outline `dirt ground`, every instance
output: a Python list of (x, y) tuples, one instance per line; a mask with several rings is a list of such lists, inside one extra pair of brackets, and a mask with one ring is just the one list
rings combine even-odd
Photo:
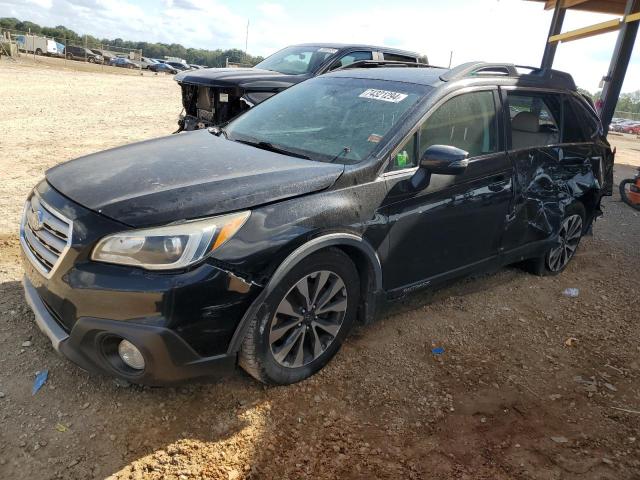
[[(637, 304), (640, 226), (640, 214), (620, 202), (617, 196), (604, 202), (605, 213), (567, 271), (555, 278), (537, 278), (514, 268), (456, 283), (434, 294), (420, 293), (388, 309), (373, 326), (356, 329), (328, 367), (311, 379), (291, 387), (264, 388), (239, 371), (228, 379), (188, 384), (177, 388), (145, 388), (118, 384), (109, 378), (89, 375), (55, 354), (48, 340), (37, 329), (22, 294), (17, 229), (24, 198), (49, 167), (79, 155), (172, 132), (180, 109), (178, 89), (170, 77), (109, 75), (11, 64), (0, 61), (0, 330), (0, 479), (90, 478), (139, 479), (297, 479), (418, 478), (441, 479), (639, 479), (640, 473), (640, 315)], [(640, 142), (629, 137), (611, 137), (618, 148), (617, 181), (633, 173), (628, 164), (640, 164)], [(35, 396), (31, 394), (35, 373), (48, 368), (49, 380)], [(580, 289), (577, 299), (562, 295), (568, 287)], [(444, 355), (432, 355), (433, 346), (444, 347)]]

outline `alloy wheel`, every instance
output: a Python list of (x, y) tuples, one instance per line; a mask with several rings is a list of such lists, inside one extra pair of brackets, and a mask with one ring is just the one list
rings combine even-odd
[(277, 363), (285, 367), (296, 368), (309, 364), (321, 356), (336, 338), (341, 328), (347, 310), (348, 298), (346, 286), (341, 277), (333, 272), (324, 270), (308, 274), (298, 281), (287, 293), (281, 301), (272, 319), (269, 335), (269, 343), (272, 354)]
[(560, 245), (549, 252), (548, 259), (548, 267), (552, 272), (557, 272), (563, 269), (574, 255), (581, 238), (583, 222), (581, 216), (577, 214), (572, 214), (563, 221), (561, 229), (559, 233), (559, 239)]

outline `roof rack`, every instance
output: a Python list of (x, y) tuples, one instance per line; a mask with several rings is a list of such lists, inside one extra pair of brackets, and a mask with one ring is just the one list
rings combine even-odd
[(428, 64), (422, 63), (412, 62), (376, 60), (360, 60), (339, 68), (335, 70), (340, 70), (356, 68), (368, 68), (391, 67), (418, 68), (434, 68), (433, 66)]
[[(483, 76), (517, 78), (533, 83), (539, 83), (545, 86), (553, 86), (573, 90), (577, 90), (575, 83), (571, 75), (565, 72), (551, 69), (542, 69), (535, 67), (518, 65), (507, 63), (490, 63), (477, 61), (462, 64), (442, 74), (440, 77), (441, 81), (447, 82), (469, 77), (479, 77)], [(529, 70), (529, 73), (522, 73), (518, 70)]]

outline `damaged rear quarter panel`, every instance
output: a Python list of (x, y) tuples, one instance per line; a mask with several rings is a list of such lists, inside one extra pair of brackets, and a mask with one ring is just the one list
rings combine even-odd
[(607, 194), (608, 176), (611, 169), (612, 159), (607, 145), (598, 142), (548, 147), (510, 152), (510, 156), (514, 166), (514, 200), (507, 222), (503, 244), (503, 249), (507, 251), (520, 245), (556, 236), (560, 229), (566, 208), (578, 200), (583, 204), (587, 213), (586, 223), (587, 227), (598, 216), (601, 197)]

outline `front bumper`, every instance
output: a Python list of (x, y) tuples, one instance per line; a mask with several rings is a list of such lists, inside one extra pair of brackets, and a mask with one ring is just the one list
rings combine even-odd
[[(104, 373), (126, 379), (134, 383), (150, 385), (168, 385), (196, 377), (225, 375), (236, 367), (236, 354), (224, 354), (207, 357), (200, 356), (175, 332), (167, 328), (149, 325), (87, 317), (79, 318), (69, 333), (64, 330), (42, 300), (29, 279), (25, 275), (23, 284), (26, 300), (33, 311), (37, 325), (50, 340), (54, 349), (85, 370), (95, 373)], [(126, 339), (138, 347), (145, 359), (145, 368), (141, 371), (134, 371), (118, 361), (118, 357), (114, 355), (112, 346), (121, 339)]]

